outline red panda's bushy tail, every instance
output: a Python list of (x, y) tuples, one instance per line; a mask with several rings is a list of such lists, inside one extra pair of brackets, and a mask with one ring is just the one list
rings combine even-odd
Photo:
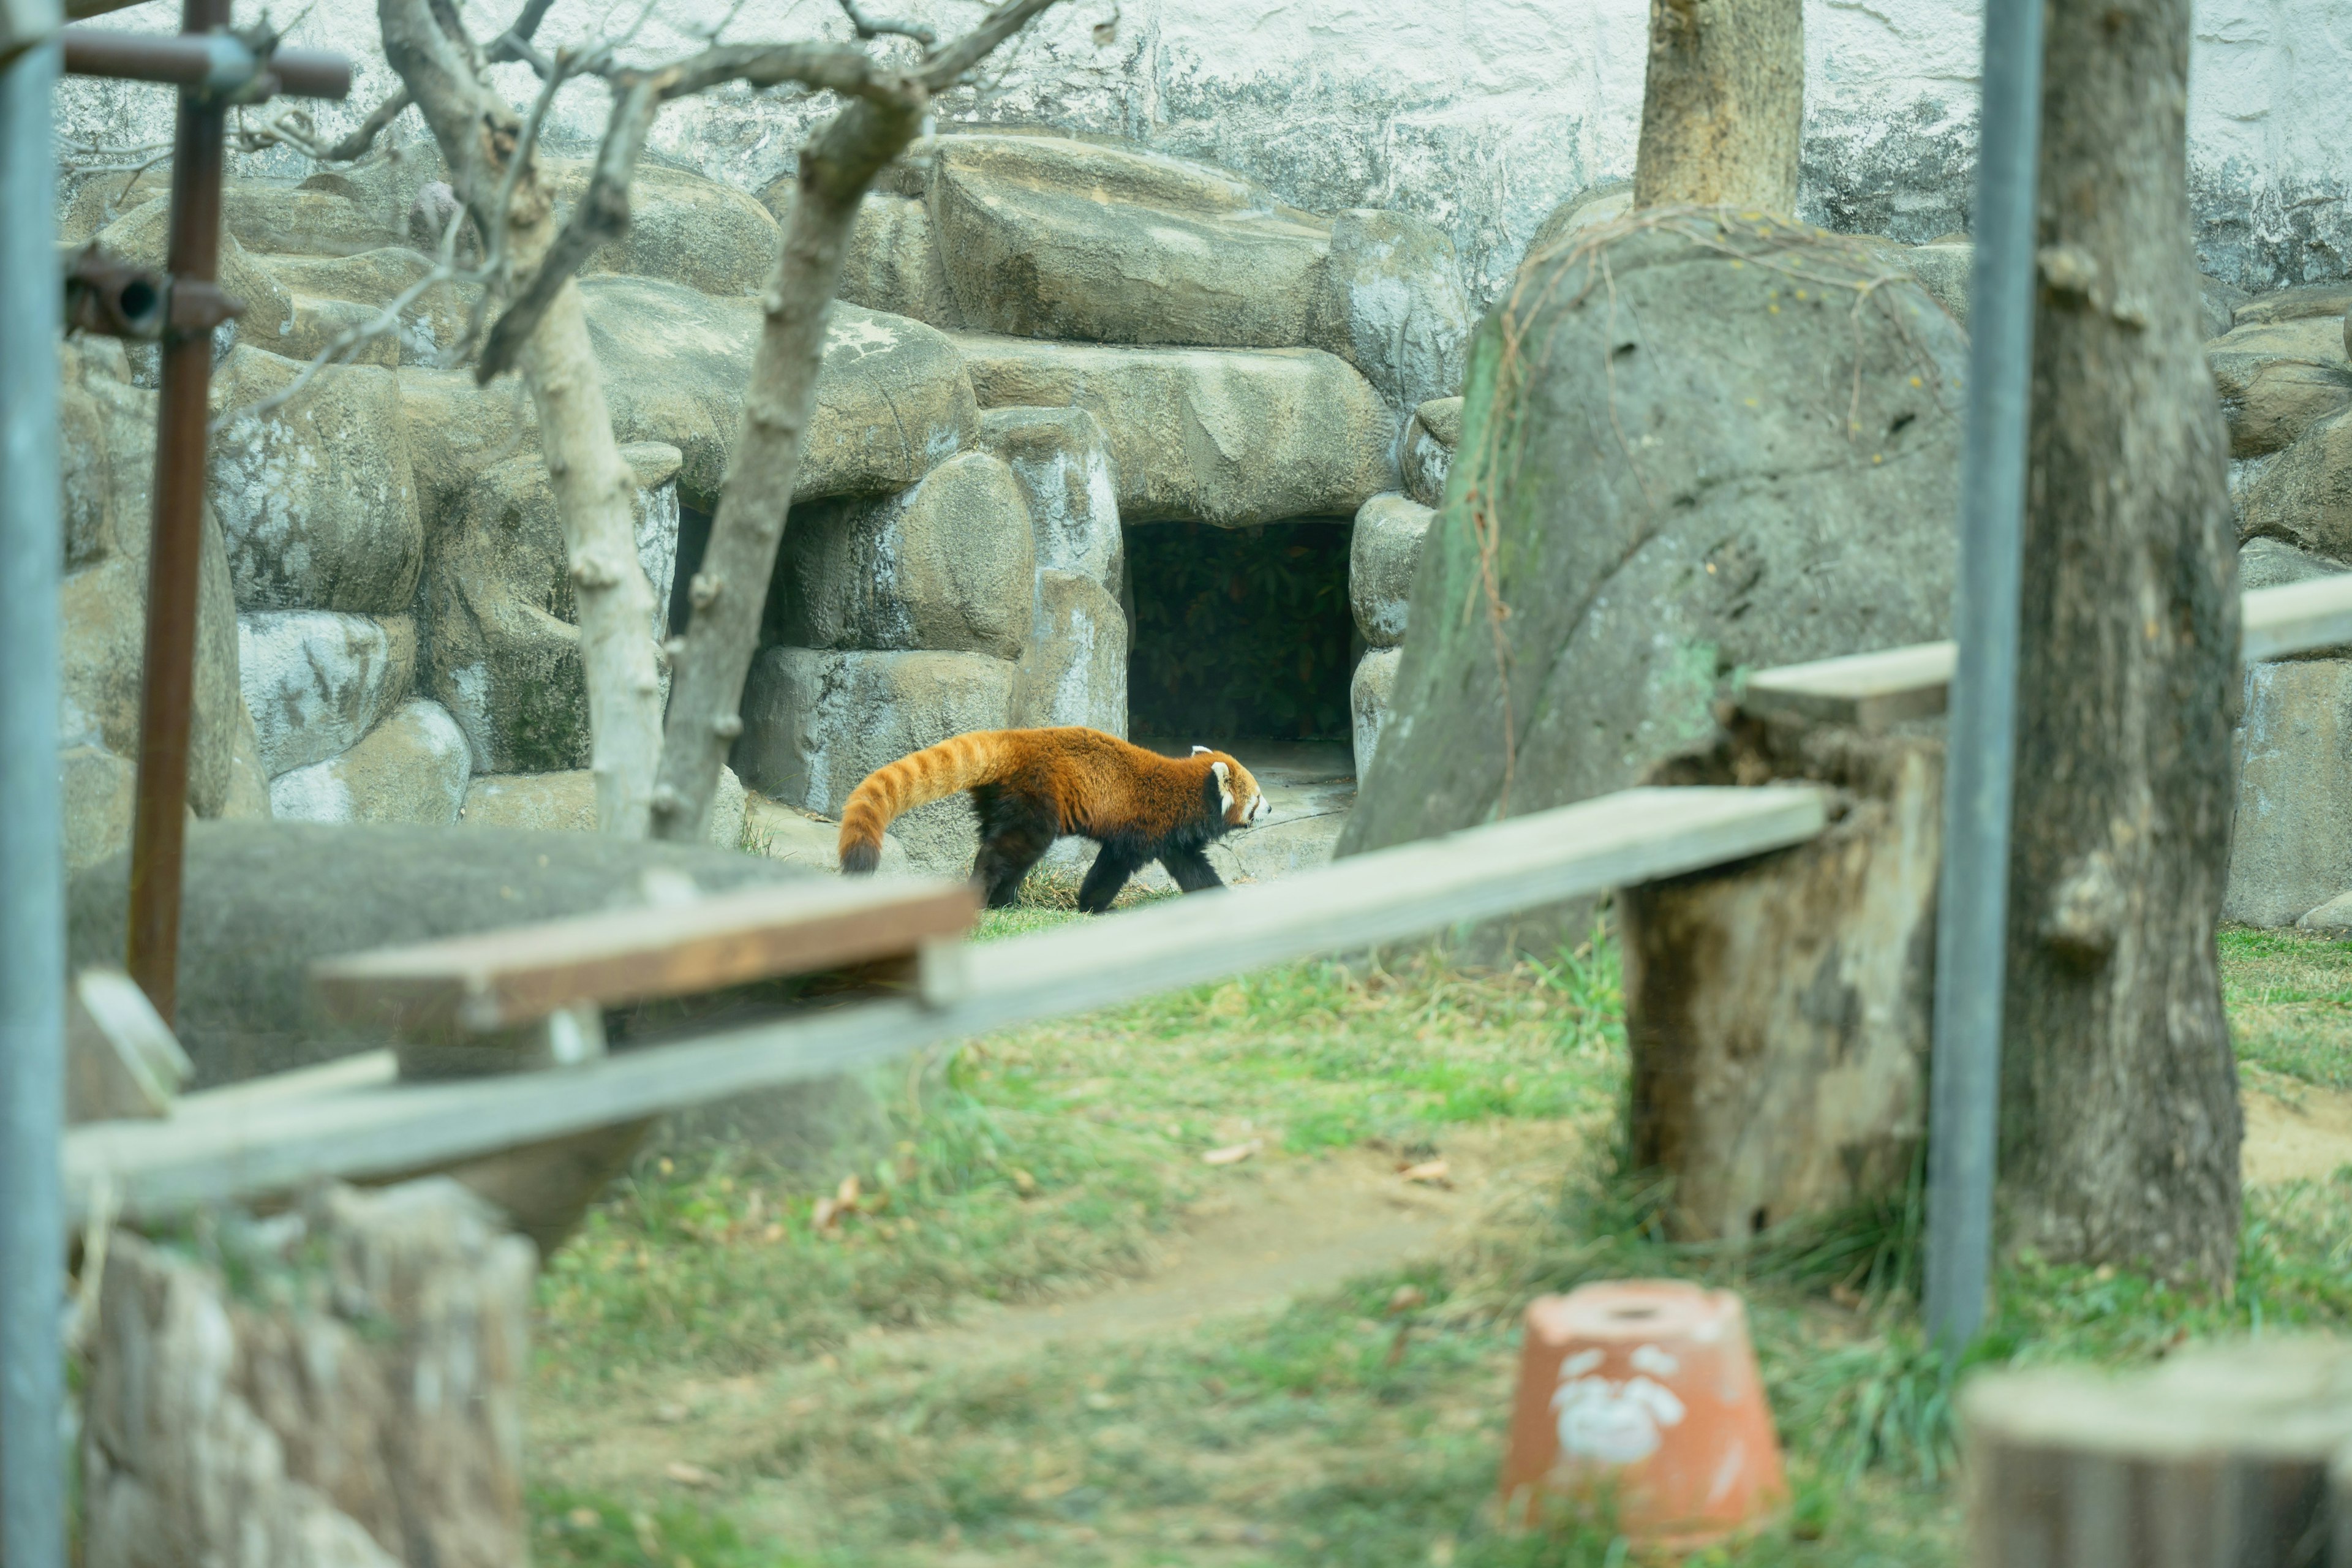
[(853, 792), (844, 806), (838, 847), (839, 868), (845, 875), (869, 875), (878, 865), (883, 834), (894, 819), (905, 813), (993, 778), (1001, 752), (1000, 731), (982, 731), (952, 737), (871, 773)]

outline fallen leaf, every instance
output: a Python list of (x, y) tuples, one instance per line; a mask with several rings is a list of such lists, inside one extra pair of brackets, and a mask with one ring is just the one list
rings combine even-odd
[(761, 1233), (763, 1241), (772, 1244), (782, 1241), (785, 1234), (784, 1226), (780, 1223), (770, 1223)]
[(846, 1209), (857, 1204), (862, 1190), (860, 1179), (856, 1174), (853, 1173), (843, 1178), (837, 1189), (835, 1201), (839, 1208)]
[(713, 1488), (719, 1483), (719, 1476), (705, 1468), (687, 1461), (670, 1461), (664, 1468), (668, 1479), (681, 1485), (697, 1488)]
[(1033, 1194), (1038, 1189), (1038, 1183), (1033, 1174), (1024, 1169), (1015, 1167), (1009, 1173), (1018, 1192), (1024, 1195)]
[(1417, 1286), (1408, 1284), (1399, 1286), (1392, 1293), (1387, 1304), (1387, 1310), (1392, 1314), (1411, 1310), (1424, 1305), (1427, 1300), (1426, 1292)]
[(817, 1199), (811, 1214), (811, 1226), (820, 1231), (831, 1229), (838, 1219), (842, 1206), (833, 1198), (825, 1197)]
[(1261, 1145), (1258, 1141), (1254, 1140), (1209, 1151), (1201, 1155), (1202, 1163), (1213, 1165), (1227, 1165), (1238, 1163), (1257, 1152)]
[(566, 1516), (566, 1521), (574, 1531), (594, 1530), (603, 1521), (596, 1510), (583, 1505), (573, 1508)]
[(1400, 1173), (1402, 1179), (1408, 1182), (1437, 1184), (1444, 1183), (1450, 1167), (1446, 1159), (1439, 1158), (1405, 1167)]

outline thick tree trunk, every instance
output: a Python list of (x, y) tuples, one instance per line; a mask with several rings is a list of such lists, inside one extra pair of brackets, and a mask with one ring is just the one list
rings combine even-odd
[(1801, 0), (1651, 0), (1648, 58), (1633, 200), (1637, 207), (1688, 203), (1750, 207), (1792, 217), (1797, 203), (1805, 64)]
[(2203, 353), (2185, 180), (2185, 101), (2190, 0), (2051, 0), (2038, 200), (2041, 288), (2035, 331), (2001, 1131), (2005, 1193), (2014, 1241), (2058, 1259), (2146, 1266), (2170, 1276), (2228, 1281), (2236, 1256), (2241, 1121), (2214, 947), (2234, 805), (2231, 730), (2240, 699), (2238, 598), (2223, 424)]

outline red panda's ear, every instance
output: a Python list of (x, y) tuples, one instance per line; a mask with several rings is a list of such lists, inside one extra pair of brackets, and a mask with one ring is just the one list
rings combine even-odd
[(1210, 752), (1211, 749), (1198, 744), (1192, 746), (1191, 754), (1197, 756)]
[(1234, 806), (1235, 798), (1231, 784), (1229, 768), (1226, 763), (1220, 761), (1213, 763), (1211, 772), (1217, 783), (1222, 810), (1229, 813)]

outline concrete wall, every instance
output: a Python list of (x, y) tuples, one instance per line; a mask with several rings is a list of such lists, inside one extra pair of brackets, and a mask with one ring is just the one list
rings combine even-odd
[[(1075, 0), (1055, 11), (982, 87), (942, 106), (942, 121), (1042, 122), (1125, 137), (1250, 173), (1300, 206), (1391, 206), (1424, 216), (1453, 233), (1482, 303), (1502, 284), (1535, 226), (1555, 202), (1633, 168), (1643, 66), (1645, 0), (1122, 0), (1115, 39), (1098, 47), (1091, 30), (1113, 13), (1112, 0)], [(2352, 9), (2342, 0), (2198, 0), (2190, 100), (2192, 194), (2206, 269), (2254, 289), (2332, 279), (2352, 271), (2352, 139), (2341, 134), (2347, 81), (2352, 81)], [(1834, 226), (1919, 242), (1963, 226), (1972, 149), (1979, 27), (1969, 0), (1809, 0), (1805, 216)], [(804, 97), (737, 95), (670, 110), (653, 136), (658, 155), (755, 189), (782, 172), (819, 107)], [(167, 136), (169, 102), (160, 90), (75, 83), (66, 92), (68, 133), (110, 149)], [(354, 104), (372, 105), (391, 81), (373, 48), (374, 8), (364, 0), (317, 0), (295, 32), (299, 41), (368, 56)], [(832, 0), (745, 0), (729, 40), (847, 36)], [(723, 0), (672, 0), (639, 31), (634, 54), (658, 58), (695, 47), (682, 25), (725, 15)], [(568, 88), (551, 123), (559, 148), (592, 142), (606, 112), (600, 84)], [(579, 38), (604, 16), (632, 17), (635, 4), (559, 0), (541, 41)], [(894, 0), (889, 10), (961, 23), (979, 13), (974, 5)], [(120, 26), (170, 27), (177, 8), (152, 3), (120, 14)], [(485, 38), (510, 17), (509, 0), (467, 5)], [(527, 102), (532, 81), (522, 67), (505, 68), (514, 97)], [(346, 127), (359, 110), (325, 110), (322, 127)]]

